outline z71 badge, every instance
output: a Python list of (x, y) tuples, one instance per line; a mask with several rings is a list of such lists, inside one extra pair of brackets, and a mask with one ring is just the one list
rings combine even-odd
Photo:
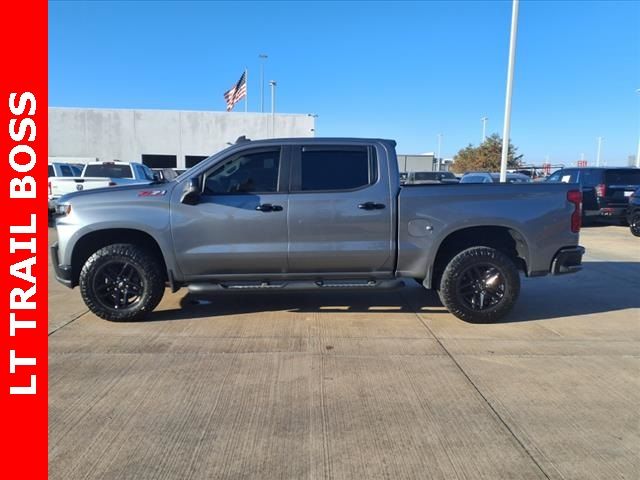
[(143, 190), (138, 193), (138, 196), (144, 197), (157, 196), (162, 196), (166, 194), (166, 190)]

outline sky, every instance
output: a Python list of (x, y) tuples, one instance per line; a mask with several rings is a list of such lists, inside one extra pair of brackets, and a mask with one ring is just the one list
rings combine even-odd
[[(55, 2), (49, 2), (49, 102), (50, 106), (167, 109), (224, 111), (224, 94), (248, 67), (249, 111), (260, 111), (260, 52), (269, 55), (265, 63), (265, 110), (271, 109), (267, 80), (277, 80), (276, 112), (317, 114), (316, 133), (320, 136), (353, 136), (396, 139), (399, 153), (421, 153), (437, 150), (437, 135), (442, 134), (441, 157), (449, 158), (468, 144), (478, 145), (482, 136), (482, 116), (488, 117), (487, 133), (502, 133), (511, 17), (511, 1), (431, 2), (155, 2)], [(598, 136), (603, 137), (601, 159), (608, 165), (626, 165), (628, 156), (637, 153), (640, 129), (640, 2), (590, 1), (525, 1), (520, 2), (512, 110), (511, 139), (527, 163), (573, 163), (583, 155), (590, 165), (595, 163)]]

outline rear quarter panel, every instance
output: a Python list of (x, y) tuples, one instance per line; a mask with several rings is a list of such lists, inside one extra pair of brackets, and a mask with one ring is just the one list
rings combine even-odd
[(580, 188), (575, 184), (457, 184), (451, 185), (412, 186), (402, 188), (399, 196), (398, 243), (398, 275), (430, 280), (432, 266), (439, 247), (448, 235), (465, 228), (480, 226), (500, 226), (515, 230), (523, 240), (522, 248), (527, 265), (527, 273), (548, 271), (553, 257), (561, 247), (578, 245), (579, 235), (571, 232), (570, 219), (575, 206), (567, 201), (567, 191)]

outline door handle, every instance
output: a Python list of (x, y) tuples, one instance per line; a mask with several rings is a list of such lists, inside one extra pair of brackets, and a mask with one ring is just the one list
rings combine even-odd
[(263, 212), (282, 211), (283, 207), (279, 205), (274, 205), (267, 203), (263, 204), (261, 204), (256, 207), (256, 210), (259, 211)]
[(370, 202), (366, 202), (361, 204), (360, 205), (359, 203), (358, 208), (366, 210), (375, 210), (384, 209), (385, 205), (381, 203)]

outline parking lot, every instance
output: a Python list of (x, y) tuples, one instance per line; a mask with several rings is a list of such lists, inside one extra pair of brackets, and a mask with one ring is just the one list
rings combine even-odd
[(580, 242), (587, 248), (585, 270), (575, 275), (524, 280), (519, 304), (503, 322), (493, 325), (470, 325), (447, 313), (434, 295), (417, 286), (384, 293), (340, 292), (230, 294), (196, 298), (183, 291), (166, 294), (158, 310), (142, 323), (110, 323), (89, 314), (77, 291), (60, 286), (49, 271), (49, 462), (51, 479), (102, 478), (261, 478), (393, 479), (397, 478), (486, 479), (589, 479), (638, 478), (640, 470), (640, 240), (618, 225), (584, 228)]

